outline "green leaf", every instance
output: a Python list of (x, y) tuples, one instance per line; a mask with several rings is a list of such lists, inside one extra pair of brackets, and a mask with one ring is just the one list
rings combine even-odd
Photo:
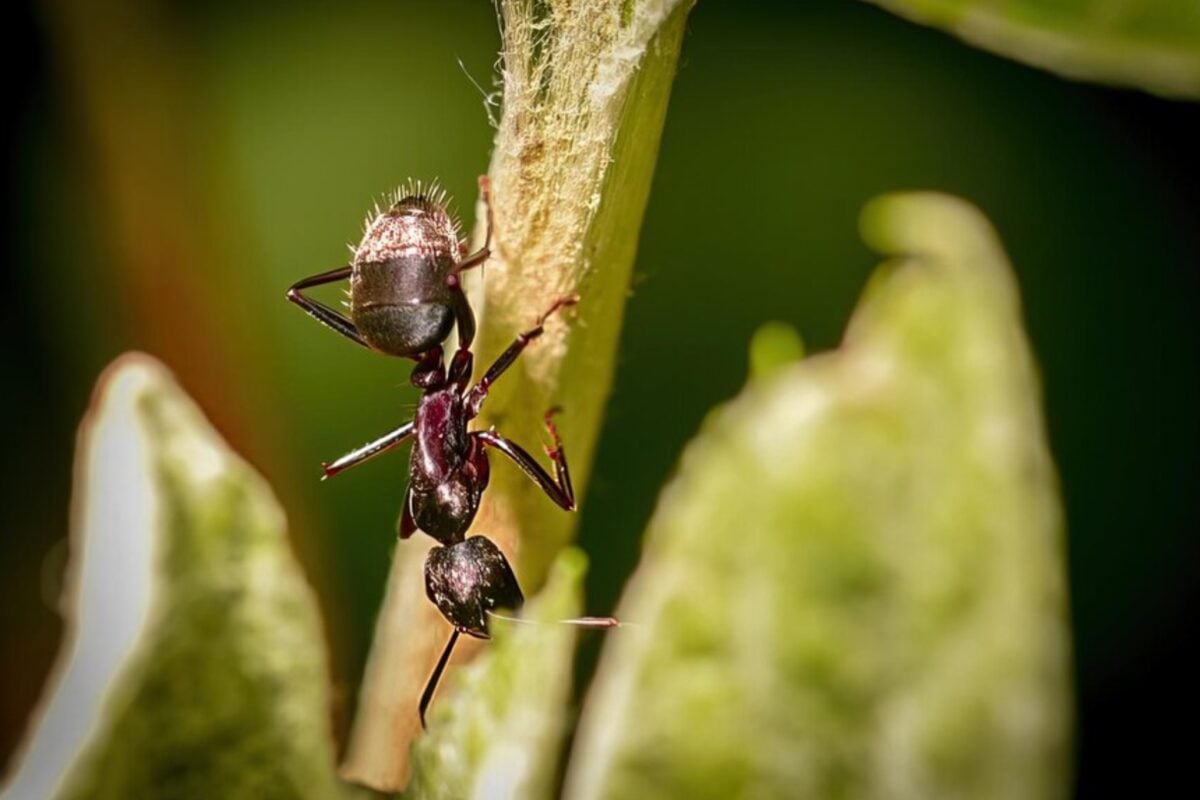
[(1200, 3), (1180, 0), (1152, 0), (1132, 3), (1121, 0), (1003, 0), (869, 0), (874, 3), (917, 22), (943, 28), (977, 46), (1069, 77), (1138, 88), (1163, 95), (1193, 99), (1200, 98)]
[(867, 242), (891, 257), (871, 281), (840, 349), (773, 372), (710, 417), (683, 457), (678, 476), (663, 493), (647, 534), (644, 557), (618, 611), (630, 627), (607, 641), (595, 685), (587, 698), (567, 779), (568, 798), (748, 797), (877, 798), (1054, 798), (1068, 786), (1069, 646), (1065, 615), (1062, 526), (1055, 475), (1045, 443), (1037, 377), (1022, 327), (1014, 278), (991, 227), (976, 210), (961, 200), (932, 193), (886, 196), (867, 207), (862, 224)]
[(430, 732), (414, 745), (414, 780), (404, 797), (455, 800), (504, 797), (532, 800), (551, 797), (562, 735), (566, 728), (566, 704), (569, 697), (576, 637), (575, 628), (560, 621), (578, 615), (581, 602), (581, 584), (587, 561), (580, 550), (563, 550), (553, 567), (547, 585), (524, 609), (520, 622), (494, 622), (493, 639), (485, 654), (451, 681), (458, 687), (451, 697), (435, 700), (430, 712)]
[(316, 603), (285, 537), (285, 518), (262, 478), (231, 452), (159, 363), (142, 355), (126, 355), (105, 372), (80, 432), (66, 610), (69, 625), (53, 685), (39, 712), (40, 718), (6, 797), (111, 798), (156, 797), (332, 798), (340, 795), (329, 731), (326, 659)]
[(791, 325), (781, 322), (769, 322), (761, 326), (755, 333), (750, 344), (750, 379), (761, 379), (804, 357), (804, 343), (798, 332)]
[[(610, 391), (624, 305), (687, 16), (694, 0), (640, 0), (620, 3), (502, 0), (504, 100), (490, 169), (495, 225), (491, 258), (479, 273), (466, 276), (480, 323), (475, 347), (477, 375), (560, 297), (579, 293), (580, 303), (557, 314), (492, 390), (476, 426), (493, 426), (534, 453), (543, 434), (543, 414), (552, 406), (563, 407), (558, 422), (578, 497), (583, 502), (603, 412)], [(415, 713), (418, 695), (441, 644), (428, 634), (438, 618), (424, 598), (420, 575), (424, 550), (406, 543), (397, 552), (366, 673), (343, 773), (375, 789), (401, 789), (407, 782), (409, 744), (420, 732)], [(472, 532), (487, 535), (509, 554), (527, 594), (541, 586), (548, 567), (573, 534), (576, 517), (559, 509), (512, 464), (497, 462)]]

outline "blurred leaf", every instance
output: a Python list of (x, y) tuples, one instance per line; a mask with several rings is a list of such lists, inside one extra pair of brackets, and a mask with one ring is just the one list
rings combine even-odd
[[(559, 297), (578, 292), (580, 303), (548, 320), (543, 333), (493, 388), (476, 426), (494, 426), (535, 452), (545, 410), (557, 405), (565, 410), (557, 419), (569, 457), (576, 493), (583, 500), (603, 411), (610, 391), (624, 304), (687, 15), (694, 0), (644, 0), (622, 3), (569, 3), (502, 0), (504, 101), (491, 166), (495, 227), (491, 260), (467, 284), (481, 322), (475, 349), (478, 375)], [(407, 782), (409, 744), (420, 732), (415, 710), (422, 685), (441, 645), (428, 635), (439, 616), (423, 598), (418, 547), (398, 548), (366, 673), (343, 774), (378, 789), (401, 789)], [(510, 554), (526, 592), (537, 590), (555, 556), (572, 535), (577, 517), (564, 513), (511, 464), (497, 462), (472, 531), (487, 535)]]
[(582, 552), (572, 549), (562, 552), (551, 571), (547, 585), (522, 611), (522, 623), (495, 621), (492, 641), (481, 658), (458, 674), (454, 682), (462, 690), (433, 701), (429, 718), (430, 732), (414, 746), (414, 779), (405, 797), (462, 800), (473, 798), (532, 800), (551, 797), (561, 739), (567, 723), (566, 710), (573, 666), (576, 628), (559, 622), (580, 613), (581, 582), (587, 564)]
[(804, 343), (796, 329), (787, 323), (779, 322), (768, 322), (757, 329), (750, 343), (750, 378), (763, 378), (804, 357)]
[(263, 480), (228, 448), (157, 360), (128, 354), (103, 375), (79, 437), (71, 563), (66, 609), (71, 625), (40, 720), (7, 798), (253, 797), (326, 798), (340, 796), (329, 729), (326, 663), (315, 600), (290, 552), (283, 515)]
[(1121, 0), (1004, 0), (869, 0), (874, 3), (917, 22), (943, 28), (977, 46), (1073, 78), (1133, 87), (1168, 96), (1200, 99), (1200, 3), (1177, 0), (1154, 0), (1132, 3)]
[(1037, 378), (1023, 332), (1014, 280), (993, 231), (976, 209), (950, 196), (914, 194), (884, 197), (869, 206), (862, 222), (868, 242), (893, 258), (874, 275), (840, 350), (776, 371), (712, 416), (684, 455), (678, 476), (664, 492), (647, 534), (644, 557), (619, 610), (629, 630), (607, 641), (594, 690), (588, 695), (567, 780), (568, 798), (688, 797), (1051, 798), (1064, 794), (1069, 774), (1069, 698), (1061, 519), (1055, 476), (1045, 444)]

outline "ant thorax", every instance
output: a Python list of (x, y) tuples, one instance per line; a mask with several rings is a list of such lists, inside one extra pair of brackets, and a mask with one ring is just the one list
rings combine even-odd
[(421, 399), (414, 417), (415, 427), (415, 442), (410, 458), (418, 479), (428, 479), (434, 482), (444, 479), (461, 467), (469, 449), (466, 420), (462, 406), (462, 398), (454, 386), (449, 386), (426, 393)]
[(418, 255), (431, 258), (445, 265), (456, 262), (460, 255), (460, 232), (458, 222), (437, 199), (422, 195), (409, 195), (393, 203), (386, 212), (378, 213), (368, 221), (362, 241), (355, 251), (353, 261), (354, 266), (389, 261), (400, 257)]

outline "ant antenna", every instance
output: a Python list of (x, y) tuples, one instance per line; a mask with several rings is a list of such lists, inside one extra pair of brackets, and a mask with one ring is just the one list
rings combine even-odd
[(460, 630), (455, 627), (436, 665), (427, 682), (420, 699), (418, 710), (422, 729), (426, 729), (425, 715), (432, 698), (460, 634)]
[[(420, 699), (418, 708), (422, 729), (426, 729), (426, 711), (432, 700), (437, 687), (461, 632), (457, 627), (452, 633), (427, 682)], [(568, 624), (590, 629), (609, 629), (624, 626), (622, 622), (613, 617), (600, 617), (586, 616), (556, 621), (560, 624)], [(538, 625), (543, 623), (490, 611), (485, 612), (491, 617), (509, 622)]]
[[(607, 629), (621, 627), (625, 624), (613, 617), (594, 617), (589, 616), (584, 617), (556, 620), (557, 624), (574, 625), (590, 629)], [(525, 624), (545, 624), (536, 621), (503, 614), (492, 611), (485, 612), (491, 617), (509, 622)]]

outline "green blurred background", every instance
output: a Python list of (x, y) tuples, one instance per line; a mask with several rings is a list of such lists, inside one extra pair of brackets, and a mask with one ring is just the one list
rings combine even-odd
[[(856, 234), (857, 214), (868, 198), (891, 189), (928, 188), (958, 193), (979, 205), (997, 225), (1020, 277), (1030, 334), (1043, 370), (1051, 441), (1066, 499), (1079, 716), (1078, 795), (1095, 797), (1125, 787), (1143, 792), (1183, 767), (1184, 743), (1160, 726), (1193, 690), (1196, 663), (1183, 649), (1198, 582), (1195, 485), (1200, 465), (1198, 291), (1200, 190), (1191, 156), (1200, 137), (1198, 107), (1129, 92), (1071, 83), (979, 51), (855, 1), (700, 2), (691, 18), (641, 243), (612, 398), (581, 520), (581, 541), (591, 557), (588, 610), (602, 614), (615, 603), (657, 493), (707, 409), (736, 393), (745, 378), (747, 338), (766, 319), (791, 321), (815, 351), (834, 347), (874, 260)], [(138, 0), (117, 6), (59, 1), (9, 11), (10, 81), (3, 356), (6, 471), (3, 494), (0, 752), (9, 757), (61, 636), (56, 606), (64, 562), (74, 434), (96, 374), (116, 354), (135, 347), (163, 357), (234, 445), (268, 476), (288, 511), (298, 552), (322, 600), (335, 675), (335, 727), (345, 731), (387, 573), (407, 459), (394, 455), (346, 479), (319, 484), (318, 463), (393, 427), (414, 403), (405, 365), (355, 348), (312, 323), (282, 300), (288, 283), (343, 263), (373, 199), (407, 177), (440, 178), (469, 213), (492, 140), (479, 83), (490, 92), (499, 34), (490, 2), (202, 3)]]

